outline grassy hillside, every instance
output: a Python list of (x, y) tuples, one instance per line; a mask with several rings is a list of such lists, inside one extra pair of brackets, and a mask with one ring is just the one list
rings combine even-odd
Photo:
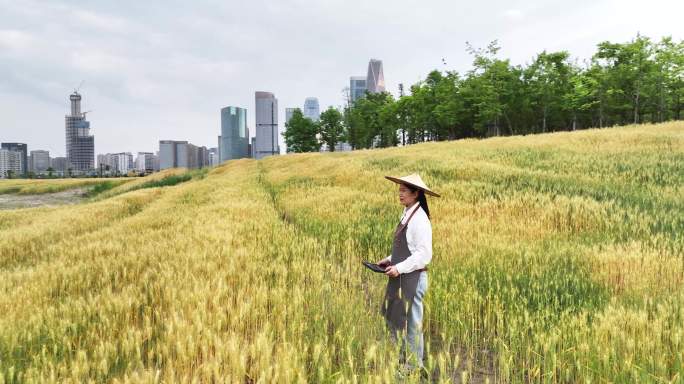
[(110, 178), (106, 179), (96, 178), (68, 178), (64, 179), (4, 179), (0, 180), (0, 194), (12, 194), (29, 195), (53, 193), (78, 188), (90, 188), (104, 183), (108, 183), (116, 186), (124, 184), (134, 179), (126, 178)]
[(198, 178), (173, 186), (144, 188), (76, 206), (0, 212), (0, 383), (43, 381), (197, 382), (393, 382), (397, 352), (388, 341), (379, 309), (386, 279), (361, 268), (361, 259), (377, 260), (390, 252), (392, 231), (401, 214), (396, 185), (382, 177), (416, 172), (443, 197), (429, 200), (432, 215), (434, 252), (426, 301), (426, 331), (433, 381), (552, 382), (682, 382), (684, 366), (684, 123), (666, 124), (530, 136), (422, 144), (408, 147), (346, 153), (290, 155), (264, 159), (232, 161)]

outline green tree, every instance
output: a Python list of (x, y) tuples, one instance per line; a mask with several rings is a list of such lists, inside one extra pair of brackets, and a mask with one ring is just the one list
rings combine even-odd
[(331, 106), (320, 115), (320, 121), (318, 122), (319, 132), (321, 136), (321, 140), (326, 144), (331, 152), (335, 151), (335, 147), (339, 142), (344, 141), (346, 136), (344, 122), (344, 116), (336, 109)]
[(581, 122), (590, 121), (587, 125), (591, 125), (591, 119), (585, 117), (583, 120), (582, 117), (588, 114), (597, 103), (595, 95), (597, 89), (595, 81), (584, 72), (576, 68), (570, 78), (570, 91), (563, 96), (563, 102), (566, 110), (569, 111), (572, 117), (571, 130), (576, 130)]
[[(570, 80), (572, 76), (572, 68), (568, 61), (569, 53), (564, 51), (549, 53), (545, 51), (536, 57), (532, 64), (523, 71), (525, 84), (527, 84), (531, 106), (535, 112), (536, 119), (540, 119), (541, 132), (553, 131), (557, 128), (564, 128), (566, 124), (562, 115), (565, 108), (564, 103), (572, 90), (572, 84)], [(551, 129), (548, 128), (551, 122)]]
[(361, 141), (362, 132), (359, 113), (354, 109), (352, 105), (345, 107), (343, 117), (346, 128), (347, 134), (347, 140), (350, 145), (353, 149), (357, 149), (362, 148)]
[(291, 119), (286, 124), (286, 129), (283, 134), (287, 147), (287, 152), (309, 152), (318, 151), (320, 148), (320, 144), (316, 136), (318, 129), (316, 124), (311, 120), (303, 116), (303, 114), (299, 108), (294, 111)]
[(404, 145), (419, 142), (417, 129), (418, 125), (416, 101), (416, 97), (412, 95), (400, 97), (395, 104), (395, 110), (397, 118), (397, 124), (401, 134), (401, 143)]
[(461, 76), (457, 72), (435, 70), (428, 73), (425, 79), (411, 86), (409, 95), (402, 95), (396, 102), (389, 93), (367, 94), (345, 109), (343, 118), (347, 131), (347, 138), (353, 149), (395, 145), (399, 142), (408, 144), (432, 140), (449, 140), (467, 137), (481, 137), (493, 135), (530, 133), (650, 121), (663, 121), (682, 118), (681, 112), (684, 107), (684, 42), (675, 42), (668, 37), (655, 44), (645, 37), (638, 35), (628, 43), (600, 42), (591, 60), (581, 67), (573, 63), (568, 52), (541, 52), (526, 66), (512, 66), (508, 60), (498, 58), (499, 47), (496, 40), (479, 50), (468, 44), (466, 49), (473, 57), (472, 69)]
[(609, 112), (613, 114), (614, 123), (623, 124), (629, 122), (638, 123), (642, 112), (641, 108), (644, 98), (650, 97), (647, 93), (649, 73), (654, 67), (651, 57), (652, 44), (648, 38), (637, 35), (637, 39), (625, 44), (606, 42), (599, 43), (597, 52), (594, 56), (598, 63), (606, 69), (604, 80), (610, 108)]
[(654, 72), (656, 115), (654, 120), (660, 122), (672, 119), (680, 119), (681, 104), (682, 96), (684, 92), (684, 42), (675, 43), (671, 37), (664, 37), (654, 48)]
[(511, 114), (515, 109), (516, 104), (515, 99), (518, 91), (522, 86), (520, 68), (511, 66), (509, 60), (502, 60), (495, 57), (500, 49), (496, 40), (483, 49), (475, 49), (468, 43), (467, 50), (474, 58), (473, 67), (463, 84), (463, 93), (469, 104), (473, 108), (475, 133), (481, 136), (488, 134), (500, 135), (502, 122), (505, 122), (509, 134), (516, 133), (512, 121)]
[(379, 93), (369, 93), (364, 97), (357, 99), (351, 109), (351, 114), (350, 139), (353, 140), (352, 145), (356, 148), (384, 147), (398, 145), (398, 140), (397, 133), (399, 121), (396, 114), (395, 102), (391, 94), (384, 92)]
[(410, 102), (404, 102), (400, 109), (403, 122), (407, 116), (412, 116), (415, 124), (419, 124), (421, 133), (416, 141), (431, 140), (448, 140), (467, 136), (461, 126), (464, 115), (464, 104), (460, 89), (460, 79), (457, 72), (449, 72), (443, 73), (435, 70), (430, 72), (425, 80), (411, 87), (412, 94), (410, 103), (415, 110), (415, 114), (407, 114), (405, 108)]
[(400, 125), (398, 113), (398, 105), (391, 96), (390, 99), (380, 107), (379, 128), (377, 135), (378, 140), (376, 146), (381, 147), (387, 147), (399, 145), (399, 138), (398, 133), (400, 129)]

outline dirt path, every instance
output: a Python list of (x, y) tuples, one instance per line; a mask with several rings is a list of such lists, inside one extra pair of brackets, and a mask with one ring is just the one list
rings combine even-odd
[(0, 194), (0, 210), (7, 209), (28, 208), (44, 206), (52, 206), (79, 203), (85, 199), (83, 195), (88, 189), (82, 188), (77, 188), (69, 190), (53, 193), (30, 195), (8, 194)]

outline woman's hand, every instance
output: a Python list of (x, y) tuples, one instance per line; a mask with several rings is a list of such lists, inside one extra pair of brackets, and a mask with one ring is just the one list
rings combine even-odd
[(382, 260), (376, 263), (379, 266), (385, 268), (388, 266), (389, 266), (390, 261), (385, 259)]
[(399, 276), (399, 273), (396, 267), (396, 266), (393, 265), (391, 266), (386, 267), (385, 272), (386, 275), (390, 277), (395, 277)]

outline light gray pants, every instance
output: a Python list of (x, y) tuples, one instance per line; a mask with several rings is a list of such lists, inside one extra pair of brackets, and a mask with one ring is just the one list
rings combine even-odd
[[(402, 336), (402, 342), (400, 359), (400, 363), (405, 363), (407, 367), (412, 369), (418, 367), (423, 368), (424, 345), (423, 328), (422, 330), (423, 318), (423, 298), (428, 288), (428, 283), (427, 272), (424, 271), (420, 273), (415, 295), (411, 306), (411, 310), (408, 317), (406, 334)], [(391, 340), (396, 343), (398, 339), (397, 335), (391, 331)]]

